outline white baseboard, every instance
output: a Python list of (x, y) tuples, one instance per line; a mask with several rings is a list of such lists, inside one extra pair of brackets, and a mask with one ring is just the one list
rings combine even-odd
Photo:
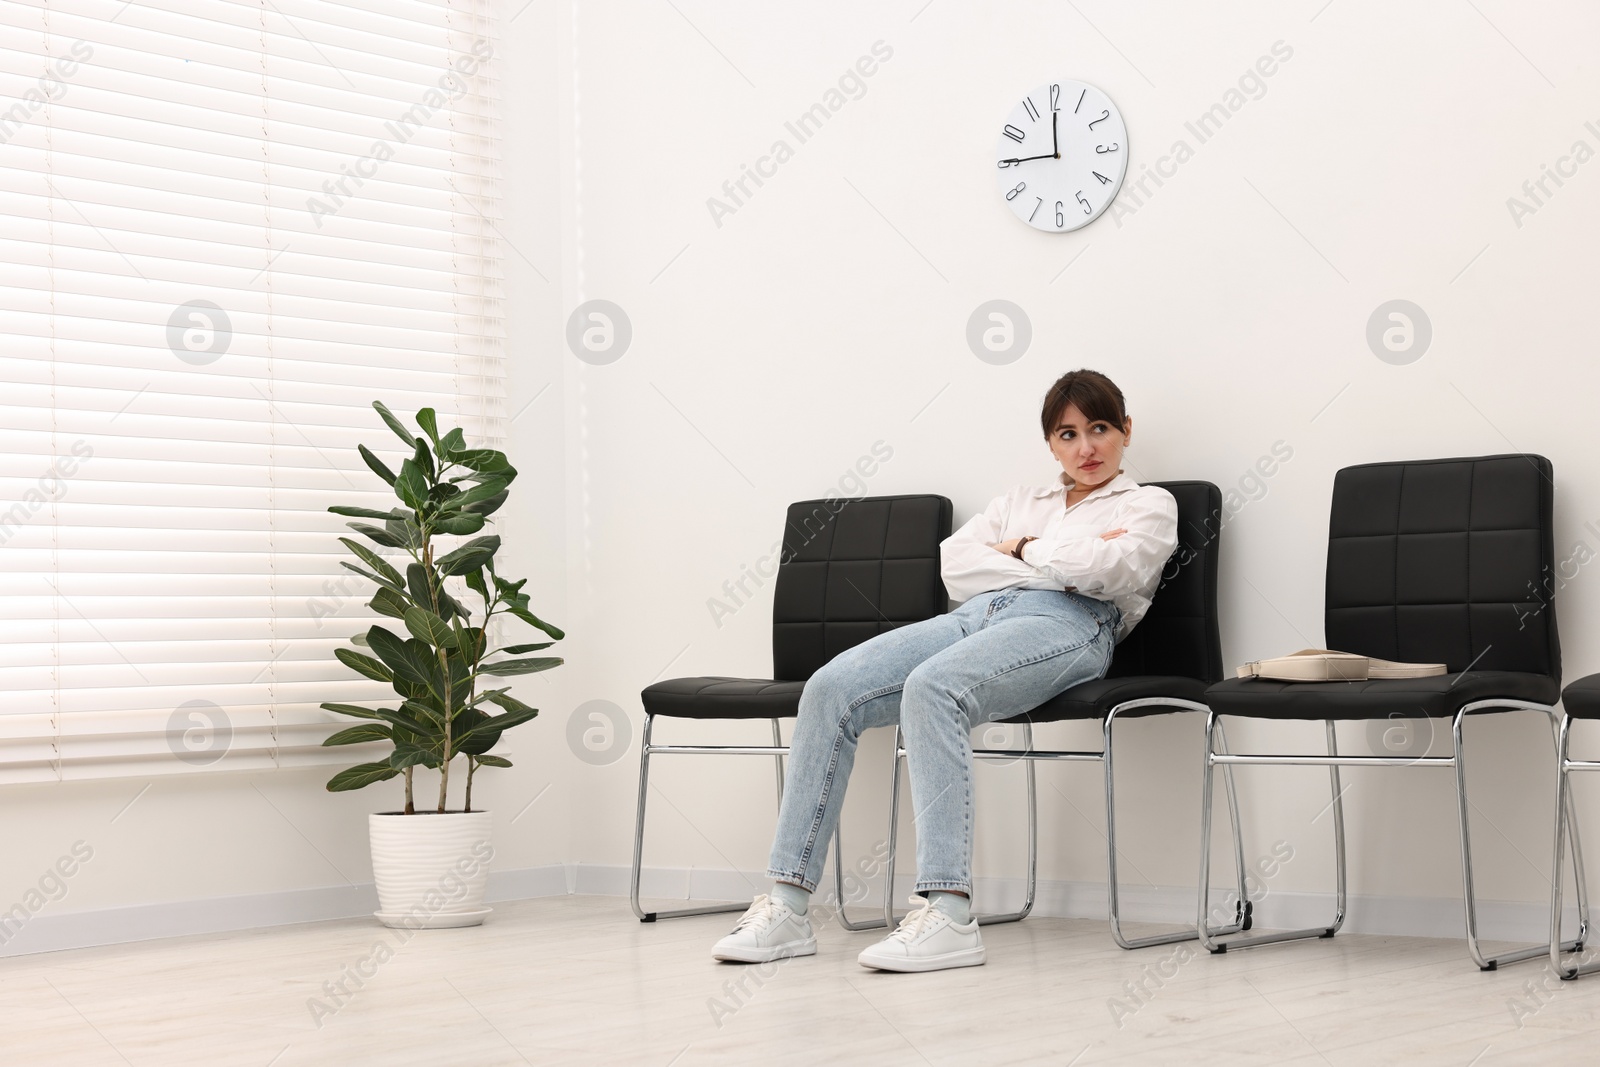
[[(1465, 938), (1464, 904), (1460, 897), (1349, 896), (1343, 932), (1437, 938)], [(656, 868), (641, 873), (641, 894), (647, 906), (670, 908), (673, 900), (691, 899), (699, 903), (748, 898), (753, 891), (764, 891), (771, 883), (764, 873)], [(1476, 905), (1481, 940), (1539, 942), (1548, 940), (1549, 903), (1479, 899)], [(1334, 894), (1269, 890), (1253, 904), (1255, 929), (1297, 929), (1329, 924), (1334, 913)], [(1123, 922), (1194, 923), (1198, 900), (1195, 889), (1180, 887), (1122, 885), (1119, 904)], [(1105, 882), (1038, 881), (1032, 916), (1105, 920), (1109, 911)], [(974, 878), (974, 907), (982, 912), (1009, 912), (1021, 908), (1027, 887), (1023, 878)], [(576, 892), (599, 895), (627, 895), (629, 868), (585, 866), (578, 869)], [(851, 918), (866, 918), (881, 911), (881, 878), (849, 898)], [(896, 875), (895, 913), (903, 913), (914, 888), (915, 877)], [(816, 899), (833, 899), (831, 866)], [(1214, 909), (1230, 896), (1231, 890), (1214, 886), (1211, 899)], [(1576, 908), (1568, 907), (1565, 930), (1576, 929)]]
[[(0, 957), (190, 935), (237, 931), (300, 923), (370, 916), (377, 906), (375, 888), (371, 883), (56, 914), (45, 908), (16, 927), (0, 925)], [(630, 870), (624, 866), (565, 863), (491, 873), (485, 899), (497, 902), (576, 893), (618, 897), (618, 921), (634, 921), (626, 903)], [(1464, 938), (1463, 904), (1459, 898), (1351, 896), (1344, 930), (1353, 933), (1445, 938)], [(702, 904), (747, 899), (771, 884), (762, 872), (647, 867), (640, 880), (646, 907), (671, 908), (675, 900)], [(1485, 939), (1538, 942), (1547, 937), (1548, 905), (1542, 902), (1478, 901), (1480, 929)], [(1256, 903), (1255, 926), (1264, 929), (1311, 927), (1331, 921), (1333, 895), (1270, 890)], [(1124, 922), (1193, 923), (1196, 902), (1194, 890), (1180, 887), (1125, 886), (1121, 893)], [(1033, 916), (1103, 920), (1108, 912), (1105, 883), (1039, 881)], [(978, 878), (974, 885), (975, 906), (983, 911), (1011, 911), (1021, 907), (1026, 886), (1021, 878)], [(851, 899), (851, 916), (864, 919), (881, 908), (881, 881), (868, 881)], [(903, 912), (915, 878), (896, 876), (895, 908)], [(831, 899), (831, 867), (818, 899)], [(1212, 899), (1220, 904), (1227, 891), (1217, 890)]]

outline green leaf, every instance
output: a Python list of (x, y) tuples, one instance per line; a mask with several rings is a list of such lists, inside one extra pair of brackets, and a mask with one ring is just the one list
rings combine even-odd
[(463, 619), (468, 619), (471, 615), (471, 611), (449, 593), (441, 590), (441, 615), (447, 608), (452, 616)]
[(397, 745), (394, 751), (389, 758), (389, 766), (398, 771), (414, 765), (420, 764), (431, 767), (438, 764), (436, 753), (411, 745)]
[(433, 603), (433, 595), (430, 587), (428, 571), (424, 565), (418, 562), (412, 562), (406, 568), (406, 584), (413, 600), (416, 604), (431, 607)]
[(458, 427), (451, 430), (438, 440), (438, 453), (447, 458), (453, 459), (454, 454), (461, 452), (465, 449), (463, 429)]
[(428, 499), (428, 487), (427, 478), (413, 459), (408, 459), (403, 462), (394, 485), (397, 496), (411, 509), (420, 511)]
[(494, 574), (494, 582), (502, 597), (509, 599), (513, 598), (526, 583), (528, 579), (523, 579), (513, 582)]
[(479, 766), (488, 766), (509, 768), (514, 765), (507, 759), (503, 757), (491, 755), (479, 755), (475, 757), (476, 761)]
[(416, 415), (416, 421), (430, 439), (437, 444), (439, 440), (436, 419), (436, 412), (431, 408), (421, 408)]
[(375, 722), (354, 726), (338, 732), (325, 739), (321, 744), (326, 747), (381, 741), (392, 741), (390, 729), (386, 726)]
[(404, 614), (404, 621), (409, 632), (416, 638), (435, 648), (456, 648), (456, 634), (444, 620), (432, 612), (419, 607), (409, 607)]
[(328, 507), (329, 512), (348, 517), (369, 518), (387, 520), (392, 517), (392, 513), (363, 507), (337, 505)]
[(502, 506), (508, 498), (509, 492), (504, 490), (496, 495), (487, 499), (467, 505), (462, 509), (468, 513), (487, 516), (492, 514)]
[(486, 523), (485, 513), (469, 510), (459, 514), (445, 516), (435, 520), (434, 525), (438, 531), (445, 534), (461, 536), (469, 535), (480, 531)]
[(385, 585), (378, 589), (369, 603), (370, 607), (380, 614), (398, 619), (404, 619), (409, 606), (401, 593)]
[(485, 695), (487, 699), (509, 711), (537, 711), (511, 695), (509, 689), (489, 690)]
[(398, 571), (381, 556), (360, 543), (348, 538), (340, 537), (340, 541), (374, 570), (385, 577), (388, 581), (398, 587), (403, 585)]
[(537, 709), (528, 708), (488, 718), (452, 740), (453, 754), (463, 752), (463, 747), (486, 735), (493, 735), (496, 739), (506, 730), (534, 718), (538, 713)]
[(500, 478), (509, 484), (517, 476), (517, 472), (502, 452), (490, 449), (471, 449), (459, 452), (451, 457), (452, 461), (474, 472), (472, 477), (479, 478), (492, 475)]
[(506, 481), (498, 477), (485, 478), (482, 483), (471, 488), (451, 498), (450, 503), (454, 506), (463, 506), (480, 503), (488, 500), (499, 494), (507, 492)]
[(351, 643), (360, 647), (369, 647), (366, 637), (365, 632), (359, 632), (351, 635), (349, 639)]
[(418, 439), (412, 459), (416, 466), (431, 479), (435, 474), (435, 467), (433, 457), (425, 440)]
[(372, 657), (343, 648), (336, 648), (335, 655), (341, 662), (367, 677), (391, 684), (394, 680), (394, 675), (388, 667)]
[(373, 405), (385, 423), (409, 447), (415, 448), (417, 440), (382, 402), (374, 401)]
[(387, 579), (342, 559), (339, 565), (379, 585), (395, 589), (400, 587), (392, 585)]
[(424, 643), (414, 640), (406, 641), (381, 627), (373, 626), (368, 631), (368, 639), (372, 648), (387, 666), (392, 669), (397, 680), (403, 680), (431, 689), (438, 694), (442, 691), (439, 676), (439, 666), (431, 651)]
[(564, 631), (538, 618), (524, 608), (513, 604), (509, 609), (510, 613), (521, 620), (541, 630), (556, 640), (562, 640), (565, 636)]
[(384, 709), (382, 720), (394, 726), (394, 739), (397, 744), (401, 743), (424, 746), (442, 737), (442, 730), (432, 721), (406, 714), (402, 711)]
[(465, 582), (469, 589), (475, 592), (487, 602), (490, 598), (482, 569), (469, 572), (465, 575)]
[(359, 718), (376, 720), (381, 718), (380, 714), (376, 711), (355, 705), (325, 702), (319, 706), (326, 710)]
[(393, 541), (392, 547), (420, 550), (422, 546), (419, 526), (408, 518), (391, 518), (385, 524), (385, 532)]
[(523, 654), (544, 649), (552, 646), (555, 642), (547, 642), (515, 645), (502, 648), (496, 651), (509, 654)]
[(486, 712), (470, 707), (458, 716), (453, 727), (452, 748), (454, 754), (480, 755), (490, 750), (499, 740), (499, 733), (480, 733), (462, 742), (474, 728), (487, 722), (490, 718)]
[(358, 450), (363, 459), (372, 471), (377, 474), (389, 485), (394, 485), (396, 477), (393, 471), (365, 446), (358, 444)]
[(458, 631), (458, 646), (471, 660), (481, 658), (487, 646), (484, 637), (484, 632), (481, 627), (471, 626), (462, 626), (457, 622)]
[(547, 670), (563, 664), (564, 659), (557, 657), (506, 660), (479, 666), (479, 673), (500, 676), (520, 675)]
[[(367, 524), (351, 522), (346, 525), (364, 535), (376, 543), (385, 547), (398, 548), (406, 548), (406, 542), (394, 536), (385, 530)], [(391, 524), (396, 520), (390, 519)]]
[(399, 772), (387, 762), (358, 765), (336, 774), (326, 785), (327, 791), (347, 791), (361, 788), (396, 776)]
[(442, 733), (442, 714), (436, 709), (437, 699), (431, 695), (424, 698), (404, 701), (399, 713), (407, 717), (406, 723), (390, 719), (422, 735), (429, 736)]
[(448, 576), (468, 573), (482, 568), (493, 556), (500, 546), (501, 541), (497, 534), (477, 538), (435, 560), (436, 565), (442, 574)]

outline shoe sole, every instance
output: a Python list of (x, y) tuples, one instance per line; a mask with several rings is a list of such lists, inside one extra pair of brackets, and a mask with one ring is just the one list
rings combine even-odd
[(857, 960), (864, 967), (895, 972), (914, 973), (959, 967), (984, 965), (986, 958), (984, 946), (931, 957), (881, 958), (871, 961), (864, 955)]
[(753, 963), (762, 963), (789, 958), (812, 955), (816, 953), (816, 943), (814, 939), (809, 941), (791, 942), (783, 945), (764, 948), (732, 948), (714, 951), (713, 958), (719, 961)]

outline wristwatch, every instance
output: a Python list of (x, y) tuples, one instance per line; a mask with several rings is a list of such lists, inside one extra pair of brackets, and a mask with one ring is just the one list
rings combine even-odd
[(1023, 560), (1022, 551), (1027, 543), (1038, 539), (1034, 536), (1025, 536), (1019, 538), (1012, 554), (1017, 560)]

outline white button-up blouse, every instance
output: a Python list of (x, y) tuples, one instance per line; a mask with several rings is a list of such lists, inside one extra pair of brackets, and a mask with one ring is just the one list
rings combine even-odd
[[(1071, 590), (1116, 604), (1123, 616), (1115, 638), (1120, 642), (1147, 612), (1166, 563), (1177, 546), (1177, 505), (1171, 493), (1157, 486), (1141, 485), (1121, 472), (1076, 503), (1066, 507), (1064, 474), (1050, 487), (1017, 486), (997, 498), (941, 543), (941, 574), (952, 600), (964, 601), (984, 592), (1011, 588)], [(1029, 535), (1039, 538), (1026, 544), (1021, 561), (990, 547), (992, 543)], [(1128, 532), (1108, 541), (1100, 536), (1115, 528)]]

